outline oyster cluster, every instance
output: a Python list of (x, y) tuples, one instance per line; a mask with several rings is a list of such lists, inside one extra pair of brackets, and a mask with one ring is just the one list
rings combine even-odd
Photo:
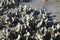
[[(60, 24), (58, 23), (54, 23), (53, 20), (51, 22), (49, 18), (50, 16), (48, 15), (49, 13), (47, 13), (46, 9), (41, 8), (41, 10), (38, 10), (38, 9), (33, 9), (27, 6), (27, 5), (18, 3), (19, 5), (15, 4), (15, 2), (13, 2), (14, 3), (14, 5), (12, 4), (10, 6), (5, 6), (7, 4), (3, 5), (3, 7), (1, 7), (2, 9), (0, 11), (1, 14), (0, 14), (0, 29), (2, 30), (2, 34), (3, 34), (4, 38), (0, 38), (0, 40), (59, 40), (60, 39)], [(13, 7), (10, 7), (10, 6), (13, 5)], [(8, 4), (8, 3), (7, 3)], [(52, 24), (53, 23), (53, 24)]]

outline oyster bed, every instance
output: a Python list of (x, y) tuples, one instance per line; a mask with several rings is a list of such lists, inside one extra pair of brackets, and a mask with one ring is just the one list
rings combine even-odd
[[(36, 9), (31, 8), (31, 7), (24, 4), (22, 4), (19, 2), (17, 1), (9, 1), (11, 2), (7, 1), (9, 2), (4, 1), (4, 2), (1, 3), (5, 5), (1, 5), (0, 8), (0, 29), (2, 32), (3, 37), (1, 38), (0, 39), (1, 40), (59, 40), (60, 38), (60, 26), (59, 22), (55, 22), (52, 20), (56, 17), (54, 16), (50, 16), (51, 13), (49, 13), (48, 14), (47, 9), (41, 8), (40, 10), (35, 8)], [(19, 3), (15, 3), (17, 2)], [(6, 2), (6, 3), (5, 4), (5, 2)]]

